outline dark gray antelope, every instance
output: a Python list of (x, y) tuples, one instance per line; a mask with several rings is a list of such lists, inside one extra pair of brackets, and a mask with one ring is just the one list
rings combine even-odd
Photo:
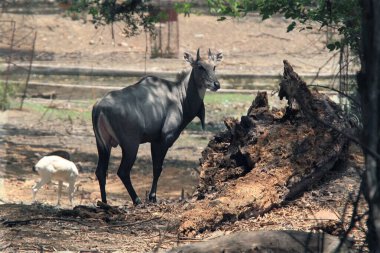
[(138, 152), (139, 144), (147, 142), (151, 142), (151, 153), (153, 165), (153, 180), (149, 198), (149, 202), (156, 202), (156, 195), (157, 183), (162, 170), (163, 161), (168, 150), (178, 138), (181, 132), (195, 117), (199, 117), (204, 128), (205, 109), (203, 101), (207, 87), (214, 92), (219, 89), (220, 85), (215, 75), (215, 69), (217, 62), (221, 61), (223, 57), (222, 53), (214, 54), (209, 50), (207, 60), (200, 57), (198, 48), (196, 60), (188, 53), (184, 53), (184, 59), (191, 64), (192, 70), (175, 82), (170, 81), (153, 76), (144, 77), (138, 83), (120, 90), (110, 92), (94, 105), (92, 113), (92, 119), (99, 157), (96, 172), (101, 192), (102, 202), (107, 203), (105, 187), (111, 148), (120, 145), (122, 152), (122, 159), (117, 174), (128, 191), (132, 200), (135, 205), (142, 203), (131, 184), (130, 173)]

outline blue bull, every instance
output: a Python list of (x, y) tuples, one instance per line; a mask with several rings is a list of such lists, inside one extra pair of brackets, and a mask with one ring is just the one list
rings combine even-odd
[(199, 117), (204, 128), (205, 109), (203, 101), (207, 88), (213, 91), (219, 90), (220, 85), (215, 75), (215, 65), (224, 58), (221, 53), (213, 54), (208, 50), (208, 59), (204, 60), (200, 57), (198, 48), (196, 60), (190, 54), (184, 53), (184, 59), (192, 65), (192, 70), (176, 82), (170, 81), (153, 76), (144, 77), (138, 83), (117, 91), (111, 91), (93, 106), (92, 117), (93, 125), (99, 157), (96, 171), (96, 175), (99, 182), (102, 202), (107, 203), (105, 187), (107, 171), (112, 147), (120, 145), (122, 152), (122, 160), (117, 173), (127, 190), (135, 206), (142, 203), (131, 184), (130, 173), (138, 152), (139, 144), (147, 142), (151, 142), (151, 153), (153, 165), (153, 180), (149, 198), (149, 202), (156, 202), (157, 183), (162, 170), (163, 161), (168, 150), (177, 139), (183, 130), (195, 117)]

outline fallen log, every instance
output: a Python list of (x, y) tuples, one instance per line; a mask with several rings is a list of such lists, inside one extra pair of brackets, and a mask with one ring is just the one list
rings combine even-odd
[(56, 99), (57, 97), (57, 95), (55, 91), (51, 91), (53, 92), (46, 92), (34, 94), (31, 95), (32, 98), (36, 98), (49, 99)]
[[(317, 182), (341, 160), (346, 160), (348, 140), (342, 132), (348, 131), (350, 127), (339, 107), (325, 96), (315, 91), (310, 91), (288, 62), (284, 60), (284, 74), (280, 86), (279, 97), (288, 99), (288, 106), (282, 110), (274, 109), (270, 110), (266, 92), (259, 93), (249, 109), (246, 116), (242, 116), (240, 121), (233, 119), (225, 119), (226, 130), (216, 135), (209, 143), (203, 152), (200, 162), (200, 181), (195, 196), (196, 200), (187, 207), (182, 216), (179, 232), (184, 235), (190, 237), (207, 230), (213, 230), (225, 222), (261, 215), (287, 200), (294, 198)], [(328, 122), (333, 128), (320, 122)]]
[(321, 252), (325, 253), (342, 252), (350, 252), (348, 245), (344, 245), (337, 251), (336, 251), (340, 242), (338, 237), (322, 233), (310, 233), (299, 231), (285, 231), (260, 231), (240, 232), (220, 237), (207, 241), (185, 245), (172, 249), (167, 253), (217, 253), (248, 252), (275, 252), (288, 253)]

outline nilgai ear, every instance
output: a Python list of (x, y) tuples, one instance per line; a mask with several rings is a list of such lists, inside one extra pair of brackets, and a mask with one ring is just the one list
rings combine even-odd
[(223, 54), (222, 53), (212, 54), (211, 50), (209, 49), (208, 53), (208, 57), (210, 61), (212, 61), (216, 64), (218, 62), (222, 61), (223, 57)]
[(210, 61), (214, 61), (214, 58), (212, 53), (211, 52), (210, 48), (209, 47), (208, 53), (208, 57)]
[(215, 55), (216, 61), (217, 62), (218, 62), (222, 61), (223, 57), (223, 53), (218, 53)]
[(195, 63), (194, 62), (194, 59), (193, 58), (189, 53), (185, 52), (184, 55), (184, 59), (191, 64)]

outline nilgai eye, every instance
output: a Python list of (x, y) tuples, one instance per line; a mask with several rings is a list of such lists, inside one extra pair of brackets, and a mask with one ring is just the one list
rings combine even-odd
[(213, 68), (214, 72), (216, 68), (216, 67), (215, 65)]

